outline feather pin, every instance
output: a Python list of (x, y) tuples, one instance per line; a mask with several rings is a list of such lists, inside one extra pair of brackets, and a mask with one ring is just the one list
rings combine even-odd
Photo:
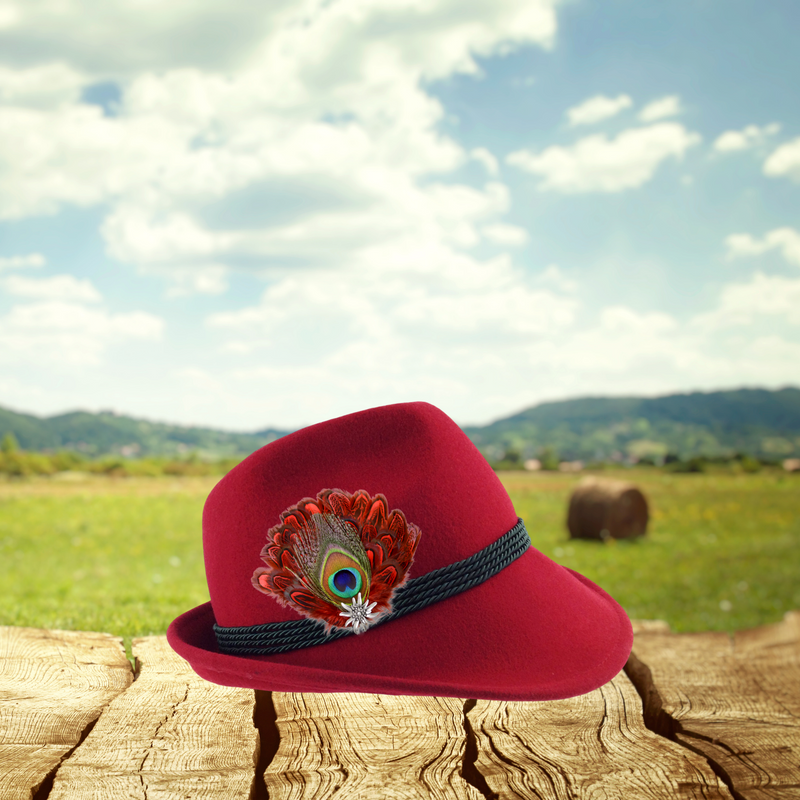
[(402, 511), (389, 509), (386, 497), (360, 490), (352, 494), (338, 489), (325, 489), (314, 498), (305, 498), (281, 513), (279, 524), (270, 529), (260, 555), (266, 566), (257, 568), (252, 577), (252, 586), (305, 616), (320, 621), (328, 632), (335, 628), (351, 627), (357, 633), (361, 633), (391, 611), (391, 602), (394, 591), (405, 583), (421, 534), (419, 528), (407, 521)]

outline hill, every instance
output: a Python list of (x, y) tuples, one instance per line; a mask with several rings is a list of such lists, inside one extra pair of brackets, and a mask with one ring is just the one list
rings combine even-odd
[[(539, 457), (546, 448), (565, 460), (601, 460), (666, 456), (670, 452), (685, 458), (695, 455), (720, 456), (740, 452), (763, 458), (800, 457), (800, 388), (786, 388), (774, 391), (754, 389), (672, 395), (654, 398), (628, 397), (591, 397), (540, 404), (485, 426), (465, 427), (464, 431), (490, 461), (498, 460), (511, 450), (523, 458)], [(192, 451), (205, 458), (244, 456), (290, 431), (269, 428), (249, 434), (147, 421), (107, 412), (93, 413), (80, 411), (48, 417), (40, 417), (0, 408), (0, 437), (12, 432), (22, 449), (38, 451), (74, 450), (92, 456), (119, 454), (126, 456), (181, 455)]]
[(786, 388), (778, 390), (748, 389), (702, 393), (677, 394), (653, 398), (629, 397), (611, 398), (591, 397), (540, 404), (485, 426), (464, 428), (465, 432), (489, 459), (500, 459), (507, 451), (515, 451), (525, 458), (538, 456), (547, 447), (564, 459), (602, 460), (627, 457), (660, 457), (672, 452), (684, 458), (696, 455), (721, 456), (741, 452), (764, 458), (782, 458), (800, 455), (800, 388)]
[(110, 412), (91, 413), (80, 411), (44, 418), (0, 408), (0, 438), (7, 433), (13, 433), (22, 449), (40, 451), (74, 450), (90, 456), (110, 454), (121, 454), (127, 456), (178, 455), (196, 451), (200, 456), (214, 458), (246, 455), (289, 432), (284, 430), (267, 429), (252, 433), (235, 433), (200, 427), (179, 426), (137, 419)]

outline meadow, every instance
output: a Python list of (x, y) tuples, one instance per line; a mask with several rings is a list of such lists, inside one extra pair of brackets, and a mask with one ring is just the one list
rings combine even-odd
[[(647, 535), (640, 540), (597, 542), (568, 539), (565, 523), (568, 498), (580, 476), (560, 473), (501, 472), (501, 477), (537, 548), (561, 564), (581, 572), (611, 593), (634, 619), (665, 619), (675, 631), (734, 630), (779, 621), (785, 611), (800, 608), (800, 475), (767, 470), (754, 474), (673, 474), (642, 468), (604, 474), (633, 481), (647, 495), (652, 513)], [(218, 477), (194, 476), (119, 478), (66, 473), (60, 476), (4, 480), (0, 485), (0, 625), (106, 631), (125, 638), (163, 633), (174, 616), (208, 600), (202, 557), (201, 516), (203, 503)]]

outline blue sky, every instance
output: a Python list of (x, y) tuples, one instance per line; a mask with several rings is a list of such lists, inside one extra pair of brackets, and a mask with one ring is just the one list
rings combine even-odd
[(800, 57), (796, 42), (800, 9), (793, 0), (678, 0), (672, 3), (571, 0), (283, 0), (264, 7), (241, 0), (177, 0), (173, 2), (0, 0), (0, 405), (43, 415), (81, 408), (239, 430), (301, 426), (366, 407), (423, 398), (464, 424), (487, 422), (544, 400), (590, 395), (641, 394), (800, 383)]

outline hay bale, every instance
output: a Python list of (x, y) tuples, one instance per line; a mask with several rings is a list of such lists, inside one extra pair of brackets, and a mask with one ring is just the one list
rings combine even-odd
[(648, 504), (642, 492), (632, 484), (621, 481), (601, 478), (587, 477), (580, 482), (575, 489), (570, 500), (567, 523), (571, 538), (581, 538), (605, 540), (609, 538), (630, 538), (645, 534), (649, 517)]

